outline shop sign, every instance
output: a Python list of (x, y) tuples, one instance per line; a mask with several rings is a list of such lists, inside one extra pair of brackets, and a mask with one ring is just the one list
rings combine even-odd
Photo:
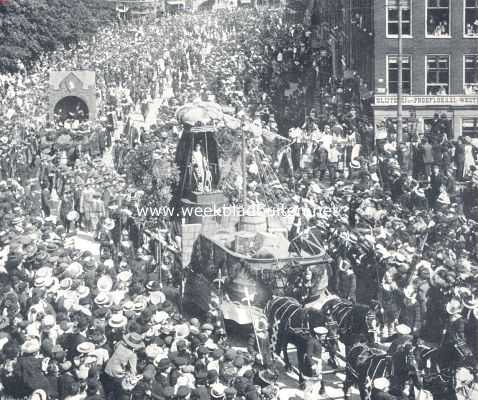
[[(478, 105), (478, 96), (474, 95), (453, 95), (447, 96), (434, 95), (432, 96), (402, 96), (402, 105), (406, 106), (451, 105), (461, 106)], [(377, 95), (374, 97), (375, 101), (375, 106), (388, 106), (397, 104), (397, 96), (381, 95)]]

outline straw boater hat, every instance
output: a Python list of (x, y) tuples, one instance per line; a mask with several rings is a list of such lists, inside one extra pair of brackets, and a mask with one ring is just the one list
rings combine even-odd
[(415, 189), (415, 193), (418, 197), (422, 198), (425, 198), (426, 196), (424, 189), (420, 188), (416, 190)]
[(181, 325), (176, 325), (174, 329), (175, 330), (176, 338), (186, 338), (189, 334), (190, 333), (189, 326), (186, 324), (179, 324)]
[(314, 331), (318, 336), (322, 336), (327, 334), (328, 333), (328, 329), (326, 327), (320, 326), (315, 328), (314, 327)]
[(93, 343), (89, 342), (83, 342), (78, 345), (76, 351), (77, 349), (78, 353), (84, 354), (88, 354), (94, 352), (95, 350), (95, 346)]
[(81, 264), (77, 262), (72, 262), (68, 267), (66, 272), (70, 278), (74, 279), (79, 277), (83, 272), (83, 268)]
[(134, 350), (144, 348), (144, 343), (142, 339), (142, 336), (135, 332), (132, 332), (125, 335), (124, 334), (123, 341)]
[(95, 297), (94, 301), (96, 305), (104, 307), (111, 305), (111, 301), (110, 298), (107, 293), (103, 292), (101, 292)]
[(352, 160), (350, 163), (350, 168), (353, 169), (360, 169), (361, 165), (359, 161), (357, 160)]
[(446, 305), (446, 309), (447, 313), (451, 315), (455, 315), (461, 313), (461, 312), (463, 308), (461, 301), (457, 298), (452, 298)]
[(115, 314), (111, 316), (108, 321), (108, 325), (113, 328), (121, 328), (126, 326), (128, 321), (127, 322), (127, 318), (124, 315), (120, 314)]
[(378, 389), (376, 390), (385, 391), (390, 385), (390, 383), (388, 379), (384, 377), (382, 377), (380, 378), (374, 379), (373, 384), (374, 388)]
[(41, 345), (39, 340), (35, 338), (36, 339), (30, 339), (24, 342), (22, 346), (21, 345), (21, 350), (23, 354), (32, 354), (36, 353), (41, 350), (40, 349)]
[(112, 278), (108, 275), (104, 275), (99, 278), (97, 283), (97, 287), (100, 292), (108, 292), (112, 289), (113, 285), (113, 283)]
[(431, 285), (436, 287), (443, 286), (444, 283), (446, 283), (440, 274), (440, 273), (447, 272), (447, 270), (445, 267), (441, 266), (434, 270), (432, 275), (431, 276), (430, 281)]
[(73, 210), (69, 212), (68, 211), (67, 217), (66, 215), (67, 220), (71, 222), (76, 221), (79, 219), (79, 213), (77, 211)]
[(126, 271), (128, 270), (120, 272), (117, 276), (118, 281), (125, 283), (130, 281), (132, 277), (132, 275), (131, 271)]
[(464, 307), (471, 310), (475, 310), (478, 309), (478, 298), (472, 294), (471, 290), (467, 288), (458, 288), (457, 290), (461, 299), (461, 301)]
[(409, 335), (411, 332), (411, 328), (404, 324), (399, 324), (396, 328), (397, 333), (398, 333), (401, 335)]
[(105, 229), (110, 231), (110, 230), (114, 229), (115, 225), (115, 223), (112, 219), (108, 218), (104, 220), (104, 225), (103, 225)]
[(441, 204), (442, 205), (450, 205), (451, 203), (449, 196), (444, 192), (442, 193), (441, 193), (437, 199), (437, 202)]
[(151, 320), (153, 324), (158, 325), (162, 324), (163, 323), (169, 319), (170, 317), (168, 313), (162, 310), (160, 311), (158, 311), (154, 314), (153, 315)]
[(220, 383), (217, 383), (212, 385), (210, 391), (211, 397), (215, 399), (219, 399), (224, 398), (225, 394), (225, 386)]

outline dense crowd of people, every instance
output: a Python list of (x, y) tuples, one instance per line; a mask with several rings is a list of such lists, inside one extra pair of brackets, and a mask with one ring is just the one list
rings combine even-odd
[[(19, 399), (229, 399), (271, 399), (277, 397), (276, 373), (270, 364), (266, 323), (258, 323), (245, 352), (232, 348), (218, 309), (220, 301), (214, 301), (207, 320), (186, 317), (175, 303), (169, 264), (159, 257), (154, 242), (146, 243), (144, 221), (134, 214), (144, 192), (135, 185), (131, 161), (146, 145), (155, 164), (153, 175), (157, 178), (174, 163), (174, 151), (182, 131), (174, 117), (177, 106), (192, 102), (218, 102), (247, 132), (247, 173), (249, 201), (269, 203), (279, 199), (301, 209), (289, 236), (296, 238), (315, 232), (333, 259), (329, 285), (343, 298), (366, 304), (378, 298), (383, 308), (382, 337), (392, 337), (400, 323), (433, 342), (467, 343), (478, 354), (476, 260), (476, 193), (478, 185), (472, 143), (465, 138), (452, 141), (447, 120), (437, 115), (429, 132), (412, 134), (399, 144), (393, 123), (370, 120), (371, 93), (354, 70), (335, 71), (325, 30), (287, 22), (282, 10), (237, 9), (165, 17), (153, 23), (125, 23), (105, 27), (92, 41), (44, 55), (32, 70), (0, 76), (1, 110), (0, 167), (0, 239), (1, 257), (0, 380), (2, 398)], [(48, 71), (81, 69), (96, 71), (98, 122), (90, 122), (82, 110), (48, 119)], [(78, 248), (78, 231), (87, 231), (100, 245), (100, 254)], [(236, 192), (242, 190), (238, 172), (233, 170), (223, 183)], [(163, 234), (162, 243), (176, 251), (182, 244), (176, 234)], [(219, 129), (231, 129), (225, 121), (216, 121)], [(325, 215), (319, 211), (325, 207), (340, 211)], [(278, 179), (271, 183), (266, 168)], [(167, 227), (167, 220), (157, 230)]]

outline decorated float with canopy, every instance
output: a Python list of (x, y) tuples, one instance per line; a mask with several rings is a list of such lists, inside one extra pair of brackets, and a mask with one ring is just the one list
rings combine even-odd
[[(176, 153), (176, 160), (180, 173), (180, 191), (183, 210), (190, 210), (184, 215), (182, 227), (182, 247), (184, 275), (182, 302), (184, 310), (193, 315), (206, 316), (215, 306), (219, 306), (225, 318), (242, 325), (253, 323), (262, 317), (262, 308), (273, 294), (308, 298), (325, 290), (328, 283), (327, 267), (329, 260), (317, 237), (288, 237), (294, 217), (286, 213), (280, 215), (272, 209), (271, 203), (260, 205), (253, 201), (248, 202), (246, 190), (241, 205), (229, 205), (221, 189), (221, 163), (217, 131), (226, 125), (240, 144), (242, 137), (242, 176), (247, 176), (244, 159), (246, 154), (256, 156), (256, 150), (245, 141), (245, 122), (228, 114), (228, 110), (215, 103), (207, 102), (185, 104), (177, 110), (176, 117), (184, 128)], [(310, 272), (308, 280), (304, 280), (305, 271)]]

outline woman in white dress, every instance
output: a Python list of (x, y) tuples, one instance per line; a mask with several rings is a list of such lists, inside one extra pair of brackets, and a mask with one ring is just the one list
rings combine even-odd
[(167, 101), (168, 100), (174, 97), (174, 93), (172, 85), (172, 76), (171, 72), (169, 68), (166, 69), (166, 70), (163, 87), (164, 89), (163, 95), (163, 99)]
[(193, 191), (198, 192), (204, 192), (204, 188), (207, 168), (207, 162), (202, 152), (201, 146), (198, 142), (195, 147), (195, 149), (192, 153), (192, 158), (191, 162), (193, 170), (192, 169), (193, 181)]
[(475, 166), (475, 161), (473, 155), (473, 146), (470, 139), (467, 136), (465, 139), (465, 148), (464, 157), (465, 155), (464, 162), (463, 177), (465, 177), (469, 175), (471, 166)]

